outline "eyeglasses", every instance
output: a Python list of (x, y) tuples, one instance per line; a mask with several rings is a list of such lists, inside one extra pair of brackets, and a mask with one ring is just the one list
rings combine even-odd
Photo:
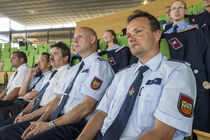
[(173, 7), (172, 6), (171, 11), (177, 10), (175, 9), (182, 10), (180, 9), (185, 9), (185, 6), (181, 6), (177, 7)]

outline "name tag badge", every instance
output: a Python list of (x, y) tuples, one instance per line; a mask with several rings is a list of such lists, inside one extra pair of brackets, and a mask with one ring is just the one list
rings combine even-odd
[(89, 69), (84, 69), (84, 71), (83, 69), (81, 73), (88, 73), (89, 71)]
[(154, 84), (159, 85), (161, 84), (162, 78), (156, 78), (152, 80), (148, 80), (146, 83), (146, 85), (150, 85)]

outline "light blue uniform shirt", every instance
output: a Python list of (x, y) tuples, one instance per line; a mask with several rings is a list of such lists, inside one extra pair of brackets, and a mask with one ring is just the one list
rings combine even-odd
[[(65, 114), (79, 104), (83, 102), (84, 98), (85, 95), (90, 97), (96, 100), (96, 101), (100, 101), (105, 92), (105, 91), (110, 84), (114, 76), (114, 72), (108, 62), (107, 62), (102, 58), (97, 55), (97, 53), (94, 53), (89, 56), (83, 60), (85, 64), (84, 66), (78, 75), (69, 94), (69, 97), (62, 111), (61, 110), (61, 114)], [(62, 94), (64, 94), (65, 91), (74, 78), (79, 67), (81, 63), (80, 61), (80, 63), (70, 68), (67, 75), (66, 74), (66, 79), (65, 83), (59, 92), (58, 90), (57, 93)], [(86, 117), (86, 121), (87, 120), (91, 117), (93, 113)]]
[[(120, 140), (132, 140), (136, 139), (140, 136), (154, 128), (155, 118), (163, 122), (168, 125), (177, 129), (173, 138), (173, 140), (183, 140), (184, 136), (187, 136), (191, 135), (192, 127), (193, 117), (187, 117), (180, 113), (178, 107), (180, 95), (184, 95), (192, 99), (192, 106), (195, 102), (196, 94), (196, 87), (195, 78), (192, 72), (190, 67), (184, 64), (179, 62), (169, 61), (159, 53), (149, 61), (145, 64), (150, 68), (143, 74), (144, 77), (134, 105), (134, 107), (124, 131), (121, 136)], [(133, 82), (136, 78), (139, 69), (142, 64), (139, 61), (138, 63), (131, 66), (131, 67), (121, 71), (116, 74), (110, 86), (107, 90), (105, 94), (97, 108), (98, 109), (108, 114), (104, 121), (101, 131), (102, 136), (113, 122), (118, 114), (130, 87)]]
[[(177, 31), (179, 31), (189, 27), (191, 27), (193, 26), (189, 24), (185, 21), (183, 21), (177, 24), (178, 26)], [(173, 26), (164, 33), (169, 34), (173, 32), (175, 24), (173, 24)]]
[[(42, 74), (44, 76), (39, 80), (39, 78), (41, 77), (34, 77), (31, 81), (29, 85), (29, 89), (33, 87), (34, 85), (35, 84), (36, 84), (34, 88), (31, 90), (34, 91), (35, 90), (39, 92), (41, 89), (42, 84), (45, 77), (49, 74), (51, 74), (51, 71), (48, 71)], [(36, 83), (38, 80), (40, 81), (37, 83)]]
[(114, 44), (112, 48), (108, 48), (107, 51), (115, 50), (121, 47), (117, 44)]

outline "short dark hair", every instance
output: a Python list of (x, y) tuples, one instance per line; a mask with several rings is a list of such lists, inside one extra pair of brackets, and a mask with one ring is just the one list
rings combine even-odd
[(184, 5), (185, 10), (186, 9), (186, 5), (185, 1), (181, 0), (175, 0), (174, 2), (178, 1), (183, 3)]
[(21, 51), (15, 51), (13, 52), (12, 53), (12, 54), (16, 54), (18, 58), (23, 58), (25, 63), (27, 63), (27, 58), (25, 53)]
[(52, 48), (56, 48), (59, 49), (57, 48), (61, 49), (62, 55), (64, 57), (68, 56), (69, 57), (68, 62), (69, 64), (70, 60), (71, 53), (68, 47), (65, 43), (61, 42), (57, 42), (59, 43), (56, 43), (50, 46), (51, 50)]
[(152, 15), (146, 12), (140, 10), (136, 10), (129, 16), (128, 16), (127, 20), (127, 24), (128, 24), (133, 20), (140, 17), (144, 17), (148, 19), (150, 23), (151, 31), (154, 31), (152, 32), (159, 30), (160, 30), (160, 24), (156, 18)]
[(172, 7), (169, 5), (165, 7), (165, 9), (170, 8)]
[(40, 55), (45, 55), (47, 59), (47, 62), (50, 62), (50, 54), (45, 52), (44, 52)]

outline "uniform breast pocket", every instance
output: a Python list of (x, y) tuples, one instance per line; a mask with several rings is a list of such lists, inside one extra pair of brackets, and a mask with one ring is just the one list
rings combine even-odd
[(138, 112), (139, 112), (137, 116), (139, 121), (140, 126), (147, 128), (150, 128), (153, 124), (155, 119), (153, 115), (158, 105), (160, 99), (162, 88), (160, 85), (151, 85), (147, 86), (147, 85), (142, 88), (138, 102)]
[(83, 73), (79, 73), (77, 77), (77, 81), (85, 81), (88, 77), (88, 73), (82, 72)]
[(109, 113), (107, 113), (111, 115), (111, 117), (115, 118), (119, 111), (125, 99), (127, 94), (126, 94), (128, 90), (129, 89), (124, 88), (126, 87), (120, 87), (122, 88), (118, 88), (118, 89), (115, 93), (115, 95), (112, 100), (109, 108)]

